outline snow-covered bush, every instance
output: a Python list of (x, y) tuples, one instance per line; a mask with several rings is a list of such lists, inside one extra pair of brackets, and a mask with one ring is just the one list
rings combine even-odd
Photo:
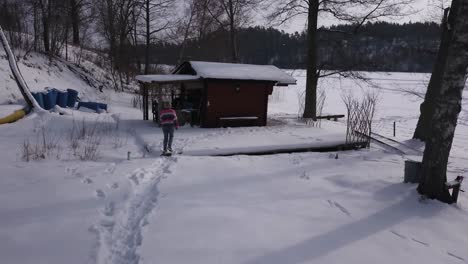
[(73, 124), (69, 134), (69, 147), (72, 151), (73, 156), (77, 157), (81, 160), (86, 161), (90, 160), (94, 161), (99, 159), (100, 155), (100, 148), (103, 143), (110, 143), (115, 148), (119, 148), (124, 145), (124, 141), (119, 130), (120, 122), (118, 119), (113, 122), (109, 120), (101, 120), (97, 119), (95, 122), (89, 123), (83, 119), (80, 123), (73, 120)]
[(120, 131), (120, 120), (111, 120), (108, 116), (104, 119), (98, 118), (94, 121), (87, 121), (85, 120), (77, 121), (73, 118), (72, 126), (61, 134), (66, 136), (62, 137), (56, 135), (60, 135), (47, 127), (44, 123), (39, 129), (40, 133), (32, 140), (28, 138), (23, 141), (22, 148), (21, 159), (27, 162), (35, 160), (40, 160), (50, 158), (54, 158), (58, 160), (62, 159), (62, 153), (65, 149), (66, 158), (77, 159), (84, 161), (95, 161), (99, 159), (102, 147), (106, 147), (116, 149), (123, 147), (127, 142), (128, 138), (128, 134)]
[(27, 139), (23, 142), (22, 149), (22, 160), (28, 162), (32, 160), (36, 161), (52, 157), (59, 159), (61, 158), (62, 149), (63, 149), (60, 143), (60, 137), (48, 129), (44, 126), (42, 126), (34, 141)]

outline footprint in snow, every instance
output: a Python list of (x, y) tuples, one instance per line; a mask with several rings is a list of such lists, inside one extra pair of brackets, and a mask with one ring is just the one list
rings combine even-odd
[(303, 179), (309, 180), (310, 178), (307, 173), (307, 172), (304, 171), (301, 175), (300, 178)]
[(303, 159), (299, 156), (293, 156), (290, 161), (293, 165), (299, 165), (301, 163)]
[(85, 178), (82, 182), (86, 184), (90, 184), (93, 183), (93, 180), (89, 178)]
[(105, 194), (102, 190), (98, 189), (97, 191), (96, 189), (96, 196), (100, 198), (105, 198), (106, 195)]
[(163, 173), (167, 174), (171, 174), (173, 172), (169, 169), (170, 168), (166, 166), (166, 167), (163, 168)]
[(116, 168), (114, 163), (113, 163), (104, 171), (109, 174), (113, 174), (114, 173)]
[(103, 214), (106, 216), (112, 216), (114, 215), (115, 203), (113, 202), (111, 202), (106, 204), (104, 210), (103, 209)]
[(110, 230), (111, 232), (114, 227), (115, 223), (113, 220), (107, 219), (101, 219), (99, 222), (100, 226), (101, 226), (109, 230), (109, 232)]
[(67, 174), (71, 177), (69, 178), (83, 178), (83, 175), (81, 173), (77, 172), (78, 168), (67, 168), (66, 170)]
[(68, 173), (72, 175), (74, 175), (76, 173), (77, 169), (78, 168), (68, 168), (66, 169), (67, 173)]
[(115, 182), (109, 186), (111, 189), (115, 189), (119, 188), (119, 184), (116, 182)]
[(139, 181), (137, 175), (138, 174), (133, 173), (135, 174), (132, 174), (129, 178), (135, 185), (139, 185)]

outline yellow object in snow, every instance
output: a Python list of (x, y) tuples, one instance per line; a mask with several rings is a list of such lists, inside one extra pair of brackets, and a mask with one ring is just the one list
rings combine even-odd
[(11, 123), (15, 122), (22, 118), (26, 115), (26, 111), (22, 109), (23, 110), (19, 110), (15, 111), (11, 114), (3, 118), (0, 118), (0, 124), (4, 124)]

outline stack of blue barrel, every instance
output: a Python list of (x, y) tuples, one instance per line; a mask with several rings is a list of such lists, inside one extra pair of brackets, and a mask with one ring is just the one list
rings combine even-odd
[(49, 110), (53, 108), (57, 105), (63, 108), (69, 107), (70, 108), (74, 108), (77, 100), (78, 94), (77, 90), (69, 89), (65, 90), (67, 91), (63, 91), (53, 88), (46, 88), (46, 90), (42, 92), (33, 92), (32, 94), (35, 99), (39, 105), (45, 110)]
[[(43, 109), (47, 110), (51, 110), (57, 105), (63, 108), (69, 107), (70, 108), (74, 108), (77, 101), (78, 96), (78, 92), (72, 89), (68, 89), (64, 91), (53, 88), (46, 88), (46, 90), (42, 92), (33, 92), (32, 94), (37, 102)], [(83, 107), (93, 110), (97, 112), (107, 111), (107, 104), (100, 103), (94, 102), (78, 102), (77, 110), (78, 108)]]

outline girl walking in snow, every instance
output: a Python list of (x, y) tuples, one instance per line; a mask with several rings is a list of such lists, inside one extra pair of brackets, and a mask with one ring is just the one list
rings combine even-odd
[(161, 124), (164, 136), (163, 147), (163, 154), (169, 154), (169, 156), (172, 152), (172, 144), (174, 133), (174, 129), (178, 129), (179, 125), (178, 126), (177, 116), (175, 110), (172, 109), (170, 103), (168, 102), (163, 102), (163, 108), (160, 113), (159, 118), (160, 124)]

